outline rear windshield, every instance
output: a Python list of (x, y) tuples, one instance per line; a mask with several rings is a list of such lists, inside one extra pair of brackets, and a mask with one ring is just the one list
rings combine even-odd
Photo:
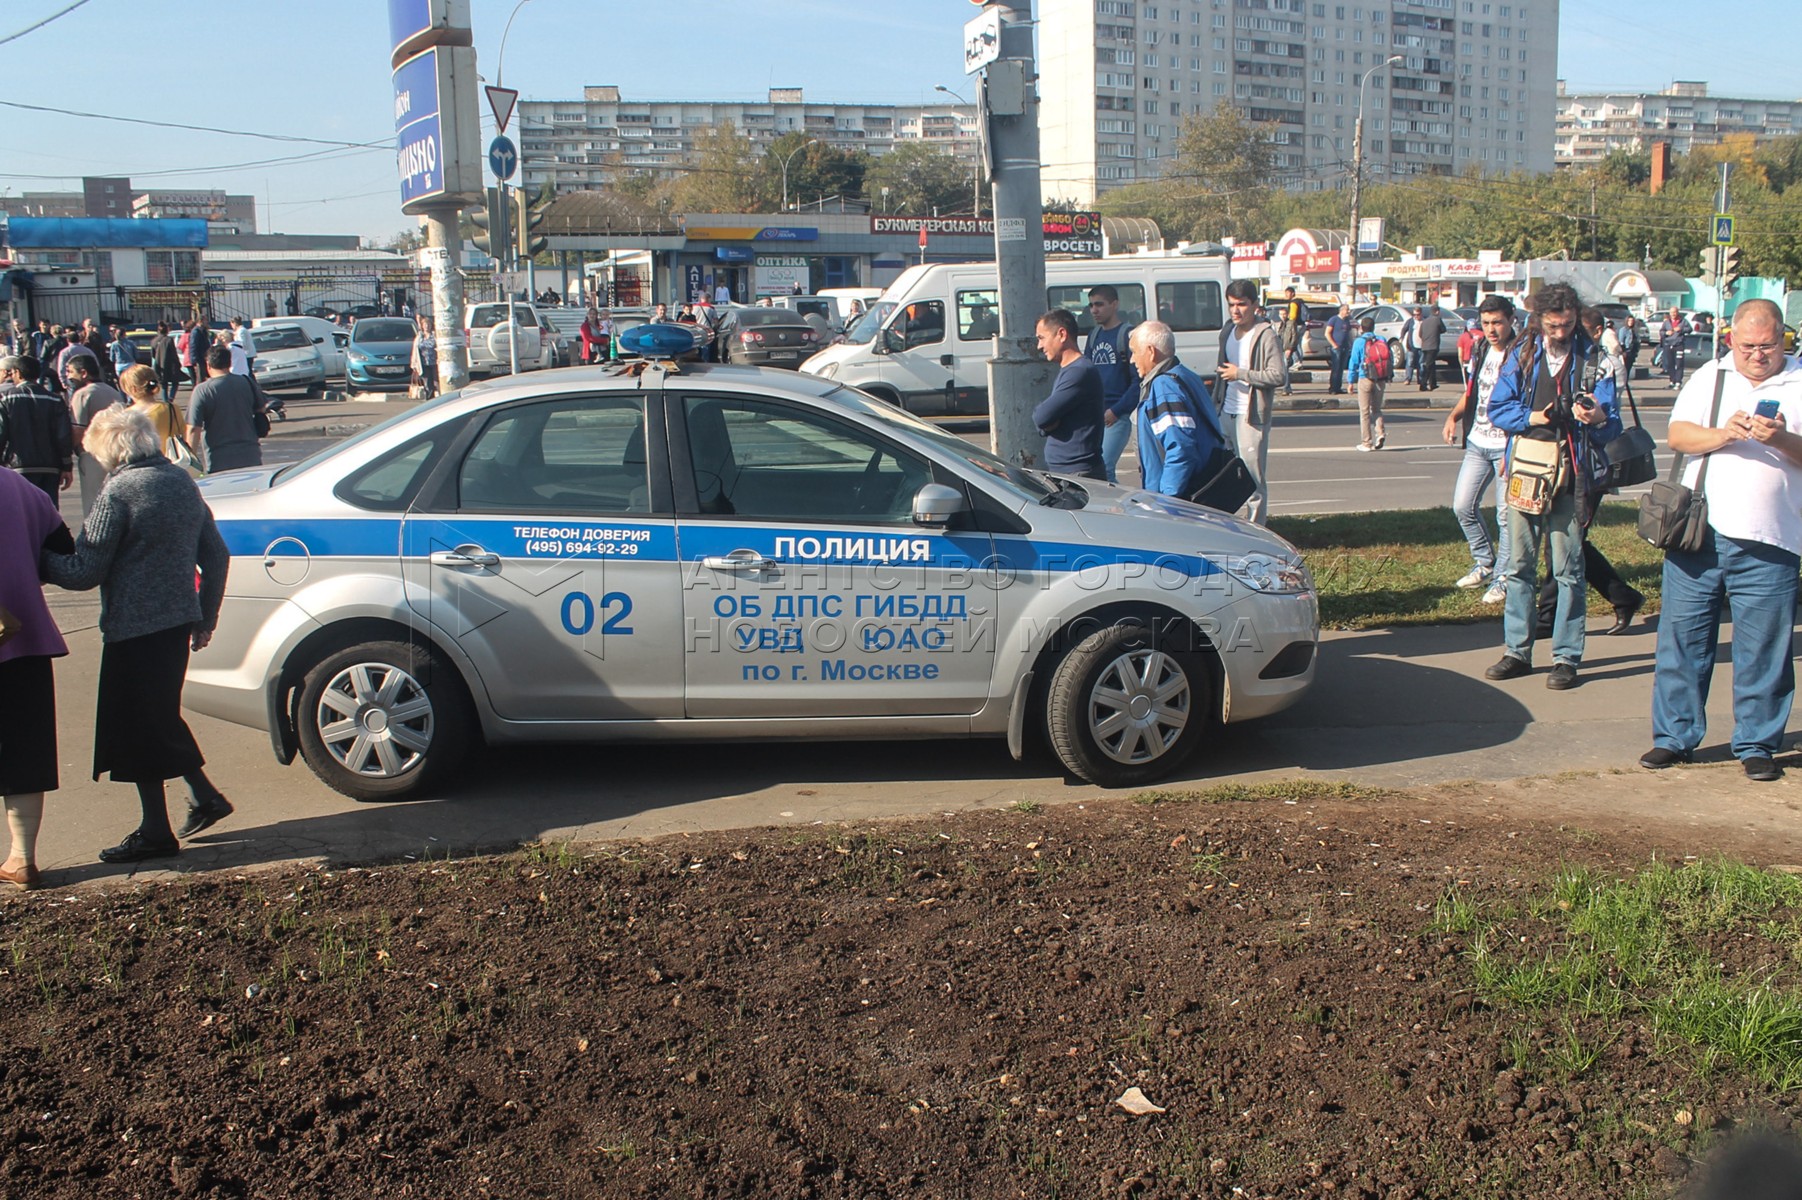
[(366, 320), (357, 323), (352, 329), (351, 338), (353, 343), (397, 342), (414, 340), (415, 332), (413, 324), (405, 320)]
[(257, 329), (252, 331), (252, 338), (258, 352), (308, 347), (312, 344), (309, 338), (300, 329), (293, 327), (279, 327), (266, 329)]
[[(472, 313), (470, 327), (486, 329), (501, 324), (507, 320), (505, 306), (498, 304), (484, 304), (476, 307)], [(521, 326), (527, 328), (535, 328), (537, 324), (533, 311), (526, 306), (514, 306), (514, 320)]]
[(735, 313), (734, 319), (741, 326), (776, 325), (791, 325), (803, 322), (803, 318), (795, 312), (783, 309), (766, 309), (758, 308), (741, 310)]

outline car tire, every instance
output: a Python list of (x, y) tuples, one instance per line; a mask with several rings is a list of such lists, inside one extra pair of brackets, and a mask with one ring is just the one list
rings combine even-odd
[(1067, 650), (1053, 672), (1047, 696), (1047, 734), (1052, 747), (1067, 770), (1085, 781), (1108, 788), (1143, 786), (1170, 775), (1192, 753), (1204, 733), (1212, 706), (1212, 676), (1204, 654), (1172, 646), (1147, 623), (1128, 617), (1091, 634)]
[(318, 399), (324, 394), (324, 382), (308, 384), (303, 393), (302, 399)]
[(393, 641), (375, 641), (354, 645), (330, 654), (303, 677), (296, 724), (301, 751), (310, 769), (330, 788), (360, 801), (393, 800), (420, 791), (449, 776), (463, 761), (474, 735), (474, 717), (469, 696), (455, 670), (434, 651), (424, 646)]

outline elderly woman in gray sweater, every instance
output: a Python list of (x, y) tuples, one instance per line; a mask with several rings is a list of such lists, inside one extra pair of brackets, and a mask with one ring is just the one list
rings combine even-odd
[(176, 855), (180, 848), (166, 808), (165, 780), (183, 777), (193, 791), (190, 812), (179, 836), (190, 837), (231, 813), (231, 806), (202, 771), (204, 759), (179, 710), (190, 649), (198, 651), (210, 642), (222, 601), (229, 553), (190, 475), (165, 458), (155, 430), (142, 415), (123, 407), (95, 415), (83, 442), (108, 475), (70, 555), (46, 554), (40, 563), (44, 580), (75, 590), (100, 587), (102, 650), (96, 716), (94, 778), (109, 770), (113, 780), (137, 785), (143, 813), (140, 827), (100, 855), (102, 862), (121, 863)]

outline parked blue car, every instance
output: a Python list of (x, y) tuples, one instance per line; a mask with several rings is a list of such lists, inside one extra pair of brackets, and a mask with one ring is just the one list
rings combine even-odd
[(353, 325), (345, 354), (347, 386), (349, 390), (406, 390), (412, 377), (410, 365), (416, 328), (412, 321), (402, 318), (376, 318), (361, 319)]

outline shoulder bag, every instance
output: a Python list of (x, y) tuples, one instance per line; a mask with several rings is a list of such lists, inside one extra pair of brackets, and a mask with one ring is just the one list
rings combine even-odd
[(1626, 429), (1603, 448), (1607, 463), (1605, 486), (1611, 489), (1635, 486), (1658, 478), (1655, 463), (1655, 439), (1643, 427), (1629, 381), (1624, 386), (1634, 423), (1633, 427)]
[(1208, 460), (1196, 474), (1202, 482), (1184, 499), (1226, 513), (1236, 513), (1257, 490), (1257, 481), (1242, 459), (1229, 448), (1217, 422), (1205, 404), (1195, 396), (1181, 377), (1172, 374), (1173, 379), (1183, 391), (1198, 424), (1211, 428), (1215, 436), (1215, 447)]
[[(1653, 482), (1649, 491), (1641, 498), (1637, 524), (1638, 533), (1643, 539), (1662, 550), (1698, 551), (1705, 543), (1708, 529), (1706, 500), (1704, 486), (1709, 456), (1705, 454), (1694, 490), (1680, 484), (1686, 455), (1676, 453), (1667, 479)], [(1727, 371), (1720, 369), (1717, 373), (1709, 424), (1712, 429), (1718, 420)]]

